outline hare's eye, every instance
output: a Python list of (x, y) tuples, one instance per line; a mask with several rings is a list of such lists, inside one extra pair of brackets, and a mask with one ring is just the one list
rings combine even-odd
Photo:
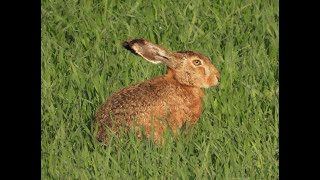
[(196, 66), (197, 66), (201, 65), (201, 61), (199, 60), (193, 60), (193, 64)]

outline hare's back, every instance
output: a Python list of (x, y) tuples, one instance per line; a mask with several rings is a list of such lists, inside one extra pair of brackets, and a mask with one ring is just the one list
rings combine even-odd
[(161, 78), (156, 79), (151, 80), (153, 81), (148, 81), (125, 88), (111, 95), (104, 106), (102, 110), (105, 113), (110, 111), (113, 117), (124, 117), (127, 119), (131, 119), (135, 116), (137, 118), (140, 116), (144, 116), (149, 115), (153, 113), (153, 111), (160, 111), (159, 107), (163, 104), (168, 93), (172, 95), (174, 92), (170, 91), (172, 85)]

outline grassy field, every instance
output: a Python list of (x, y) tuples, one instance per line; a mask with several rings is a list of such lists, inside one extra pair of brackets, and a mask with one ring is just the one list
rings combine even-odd
[[(112, 0), (94, 1), (86, 0), (80, 1), (42, 0), (41, 13), (42, 30), (41, 53), (42, 58), (41, 67), (42, 91), (41, 111), (42, 117), (41, 140), (41, 179), (229, 179), (233, 180), (248, 179), (278, 179), (279, 171), (279, 127), (279, 60), (279, 2), (275, 0), (262, 0), (182, 1), (160, 0), (150, 1)], [(147, 140), (139, 141), (131, 134), (121, 139), (112, 139), (108, 146), (98, 143), (92, 135), (94, 118), (96, 109), (112, 93), (123, 87), (140, 82), (165, 73), (167, 69), (162, 65), (154, 65), (122, 48), (121, 43), (128, 38), (145, 38), (174, 51), (187, 49), (197, 51), (210, 57), (214, 65), (221, 71), (221, 82), (219, 87), (206, 90), (203, 113), (199, 122), (187, 138), (182, 138), (176, 142), (170, 141), (161, 147)]]

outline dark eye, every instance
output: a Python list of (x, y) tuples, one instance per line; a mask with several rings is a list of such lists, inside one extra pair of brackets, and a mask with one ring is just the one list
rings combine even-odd
[(193, 60), (193, 64), (196, 66), (198, 66), (202, 64), (200, 60)]

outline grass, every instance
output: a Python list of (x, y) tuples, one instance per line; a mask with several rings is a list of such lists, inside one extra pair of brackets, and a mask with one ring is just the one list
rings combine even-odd
[[(279, 55), (279, 1), (269, 0), (179, 1), (164, 0), (146, 1), (115, 0), (93, 1), (86, 0), (80, 1), (42, 0), (41, 12), (42, 32), (41, 50), (42, 56), (41, 68), (42, 90), (41, 112), (42, 116), (41, 141), (41, 179), (235, 179), (278, 179), (279, 169), (279, 117)], [(137, 141), (131, 133), (125, 138), (111, 140), (108, 147), (98, 143), (92, 135), (95, 110), (112, 93), (126, 86), (166, 73), (165, 66), (151, 64), (125, 50), (121, 45), (125, 39), (140, 37), (146, 38), (171, 50), (193, 50), (209, 56), (221, 74), (221, 83), (218, 88), (206, 89), (203, 113), (199, 122), (187, 138), (174, 142), (170, 141), (162, 146), (155, 145), (148, 140)]]

